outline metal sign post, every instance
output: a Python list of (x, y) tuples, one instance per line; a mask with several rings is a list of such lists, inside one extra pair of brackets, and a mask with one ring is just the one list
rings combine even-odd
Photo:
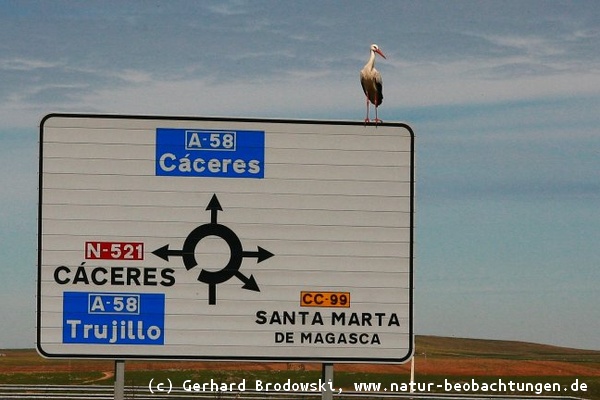
[(415, 359), (414, 354), (412, 358), (411, 356), (410, 367), (410, 391), (411, 393), (414, 392), (415, 372)]
[(334, 374), (333, 364), (329, 363), (322, 363), (322, 380), (325, 384), (325, 391), (322, 392), (322, 400), (332, 400), (333, 396), (333, 372)]
[(114, 400), (124, 400), (125, 398), (124, 392), (125, 384), (125, 361), (121, 360), (115, 360), (114, 389)]

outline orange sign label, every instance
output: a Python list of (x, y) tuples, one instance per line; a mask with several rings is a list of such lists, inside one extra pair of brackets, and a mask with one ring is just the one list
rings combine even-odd
[(350, 292), (333, 292), (311, 291), (301, 291), (300, 304), (303, 307), (333, 307), (350, 308)]

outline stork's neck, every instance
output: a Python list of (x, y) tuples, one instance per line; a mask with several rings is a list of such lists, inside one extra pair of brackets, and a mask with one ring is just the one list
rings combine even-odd
[(365, 66), (366, 69), (370, 70), (374, 68), (375, 62), (375, 53), (372, 49), (370, 52), (370, 57), (368, 61)]

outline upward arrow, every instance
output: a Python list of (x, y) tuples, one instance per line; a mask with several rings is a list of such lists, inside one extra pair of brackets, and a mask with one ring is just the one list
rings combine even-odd
[(206, 208), (206, 210), (210, 210), (211, 212), (211, 224), (215, 224), (217, 223), (217, 219), (218, 211), (222, 211), (222, 208), (220, 204), (216, 195), (214, 193), (211, 199)]

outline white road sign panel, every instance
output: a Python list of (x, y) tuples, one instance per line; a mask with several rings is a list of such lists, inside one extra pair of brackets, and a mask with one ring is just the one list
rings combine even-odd
[(386, 123), (375, 126), (345, 121), (312, 121), (51, 114), (42, 119), (40, 133), (37, 350), (46, 357), (68, 357), (340, 362), (405, 362), (412, 356), (414, 165), (414, 136), (407, 124)]

